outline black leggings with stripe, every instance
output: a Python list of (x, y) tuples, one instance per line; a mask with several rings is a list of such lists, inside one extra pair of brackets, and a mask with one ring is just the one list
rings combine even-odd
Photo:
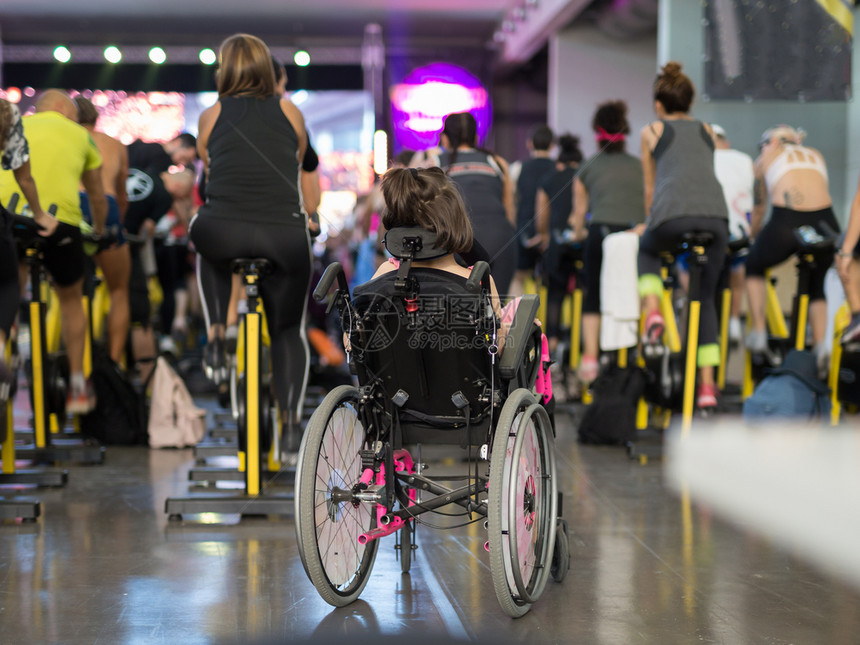
[(274, 392), (282, 414), (288, 411), (298, 420), (301, 414), (309, 367), (309, 351), (305, 331), (305, 313), (309, 290), (312, 264), (309, 238), (305, 227), (294, 223), (268, 224), (202, 215), (192, 221), (190, 236), (198, 254), (198, 278), (207, 318), (207, 325), (226, 323), (232, 281), (230, 264), (236, 258), (265, 258), (271, 262), (273, 271), (261, 280), (260, 288), (272, 344), (272, 372)]

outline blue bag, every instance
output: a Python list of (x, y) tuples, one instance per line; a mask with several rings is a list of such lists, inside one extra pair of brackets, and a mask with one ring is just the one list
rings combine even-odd
[(791, 350), (780, 367), (768, 371), (768, 375), (759, 383), (754, 392), (743, 404), (744, 421), (751, 421), (773, 419), (798, 420), (812, 420), (828, 416), (831, 409), (830, 389), (817, 378), (817, 369), (814, 353), (807, 351)]

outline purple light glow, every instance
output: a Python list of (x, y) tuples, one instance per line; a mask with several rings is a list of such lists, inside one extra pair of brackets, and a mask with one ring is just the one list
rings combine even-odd
[(476, 77), (460, 67), (446, 63), (434, 63), (414, 70), (404, 79), (403, 83), (393, 86), (391, 90), (392, 114), (395, 148), (424, 149), (438, 145), (444, 119), (448, 114), (468, 111), (476, 118), (479, 144), (485, 139), (490, 127), (490, 104), (487, 92)]

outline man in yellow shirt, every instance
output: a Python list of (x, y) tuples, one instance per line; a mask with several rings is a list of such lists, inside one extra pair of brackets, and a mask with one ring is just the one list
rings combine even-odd
[[(31, 172), (39, 188), (39, 196), (43, 207), (56, 204), (58, 225), (55, 231), (44, 243), (44, 264), (52, 279), (59, 300), (62, 320), (62, 335), (69, 361), (70, 377), (67, 412), (71, 414), (85, 414), (95, 406), (95, 397), (83, 374), (83, 357), (87, 322), (82, 303), (85, 260), (80, 229), (82, 215), (80, 207), (79, 187), (82, 183), (89, 198), (95, 233), (103, 231), (108, 208), (101, 181), (102, 160), (95, 144), (87, 131), (76, 123), (77, 109), (73, 101), (61, 90), (46, 90), (36, 103), (36, 115), (23, 117), (24, 130), (29, 144)], [(18, 189), (12, 171), (1, 171), (0, 176), (0, 202), (6, 203)]]

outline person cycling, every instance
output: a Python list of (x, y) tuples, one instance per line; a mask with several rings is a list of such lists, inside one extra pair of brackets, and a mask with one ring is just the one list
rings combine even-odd
[(308, 142), (303, 118), (298, 109), (287, 99), (275, 95), (276, 80), (270, 52), (263, 40), (247, 34), (234, 34), (221, 43), (217, 81), (219, 101), (200, 115), (198, 149), (207, 175), (206, 200), (191, 223), (190, 236), (199, 255), (198, 270), (202, 298), (204, 302), (209, 343), (204, 356), (212, 368), (226, 366), (224, 335), (232, 281), (230, 264), (236, 258), (267, 258), (274, 269), (260, 284), (272, 345), (272, 377), (274, 393), (282, 415), (285, 452), (296, 453), (301, 437), (300, 423), (309, 367), (309, 351), (305, 331), (305, 312), (312, 268), (308, 221), (301, 202), (300, 182), (301, 164)]
[[(746, 284), (752, 328), (745, 341), (746, 348), (753, 352), (763, 352), (767, 350), (765, 270), (786, 260), (800, 248), (793, 231), (801, 226), (808, 225), (818, 229), (824, 224), (835, 233), (840, 229), (833, 212), (825, 160), (819, 151), (802, 145), (806, 133), (786, 125), (779, 125), (765, 131), (761, 138), (760, 153), (755, 162), (754, 208), (751, 224), (751, 233), (754, 239), (746, 261)], [(827, 355), (825, 337), (827, 322), (827, 312), (824, 290), (825, 274), (833, 261), (817, 260), (811, 275), (809, 317), (813, 339), (819, 359)], [(766, 224), (762, 226), (768, 200), (771, 204), (771, 215)]]
[(702, 270), (700, 299), (702, 303), (697, 360), (699, 376), (696, 404), (699, 408), (714, 408), (717, 403), (713, 368), (719, 364), (718, 320), (715, 302), (715, 292), (724, 261), (728, 236), (728, 213), (722, 190), (714, 171), (714, 140), (710, 126), (692, 118), (688, 113), (695, 94), (693, 83), (682, 71), (679, 63), (671, 61), (663, 67), (654, 84), (654, 108), (659, 120), (646, 125), (641, 132), (641, 151), (647, 219), (641, 238), (638, 258), (639, 288), (645, 319), (645, 343), (659, 343), (665, 325), (659, 307), (663, 284), (660, 274), (662, 253), (676, 251), (684, 234), (694, 231), (712, 233), (713, 241), (708, 250), (709, 261)]

